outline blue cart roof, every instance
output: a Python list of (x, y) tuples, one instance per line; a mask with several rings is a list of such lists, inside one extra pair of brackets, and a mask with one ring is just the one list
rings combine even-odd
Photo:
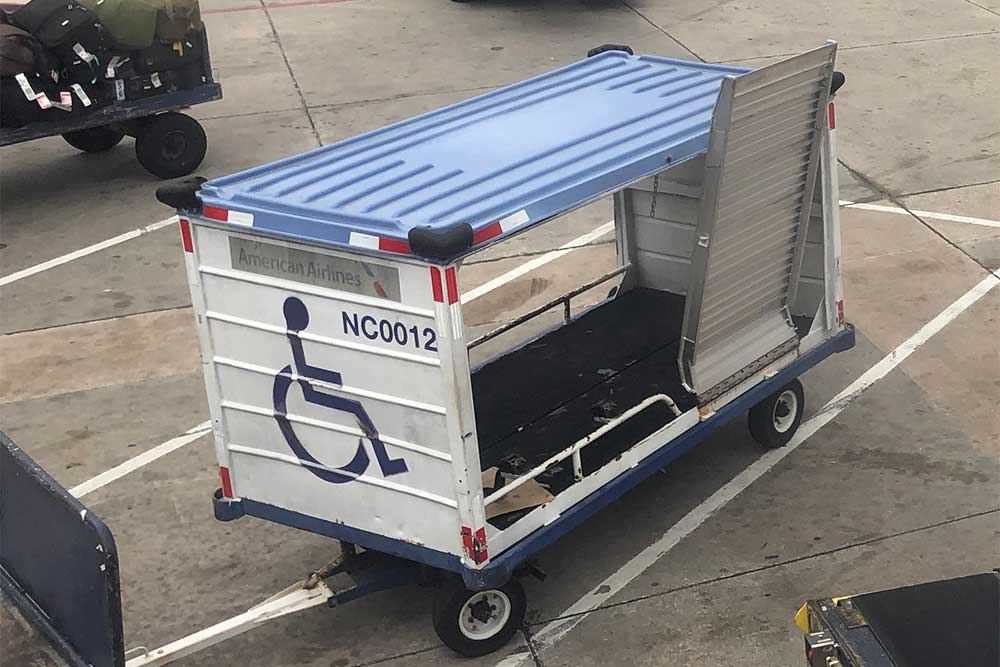
[(407, 253), (436, 261), (447, 261), (501, 239), (705, 151), (713, 111), (723, 77), (749, 71), (739, 68), (609, 51), (527, 80), (399, 123), (293, 157), (204, 183), (199, 193), (207, 217), (265, 233), (336, 246), (361, 247), (372, 253)]

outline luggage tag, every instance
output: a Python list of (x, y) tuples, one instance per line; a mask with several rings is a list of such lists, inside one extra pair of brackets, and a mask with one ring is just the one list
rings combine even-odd
[(83, 104), (85, 108), (91, 106), (92, 102), (89, 97), (83, 89), (79, 84), (71, 84), (71, 89), (77, 96)]
[(22, 72), (14, 76), (27, 100), (32, 101), (37, 100), (40, 95), (34, 91), (27, 79), (27, 78)]
[(150, 77), (150, 80), (154, 88), (158, 88), (162, 86), (162, 82), (161, 81), (158, 73), (154, 72)]
[(89, 65), (96, 59), (94, 55), (90, 54), (80, 43), (76, 43), (72, 48), (79, 58), (85, 62)]
[(106, 68), (105, 78), (112, 79), (116, 76), (116, 70), (118, 66), (123, 65), (131, 59), (128, 57), (122, 58), (121, 56), (116, 55), (111, 58)]
[(70, 112), (72, 109), (72, 95), (68, 92), (64, 91), (60, 93), (60, 102), (50, 102), (51, 106), (66, 112)]

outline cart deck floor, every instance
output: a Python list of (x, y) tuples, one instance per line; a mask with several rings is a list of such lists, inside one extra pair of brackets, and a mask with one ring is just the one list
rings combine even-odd
[[(684, 305), (684, 296), (638, 287), (588, 311), (571, 322), (479, 367), (473, 374), (473, 391), (483, 470), (495, 466), (513, 473), (525, 472), (654, 393), (665, 393), (674, 399), (682, 411), (693, 407), (697, 400), (683, 389), (676, 363)], [(675, 418), (666, 406), (658, 402), (581, 450), (584, 474), (592, 472)], [(554, 494), (564, 490), (574, 480), (568, 460), (537, 479)]]
[[(635, 288), (587, 311), (575, 319), (481, 365), (471, 374), (482, 470), (495, 466), (510, 474), (521, 475), (650, 396), (663, 392), (673, 399), (682, 412), (697, 405), (697, 399), (683, 388), (677, 363), (685, 300), (684, 296), (646, 288)], [(593, 472), (675, 418), (664, 403), (656, 403), (584, 448), (581, 453), (584, 475)], [(574, 482), (569, 460), (554, 466), (536, 480), (556, 495)], [(795, 317), (796, 330), (801, 337), (808, 332), (812, 317)]]

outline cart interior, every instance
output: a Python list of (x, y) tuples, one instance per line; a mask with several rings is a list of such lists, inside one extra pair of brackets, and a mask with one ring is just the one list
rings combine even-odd
[[(620, 265), (618, 269), (470, 343), (471, 348), (559, 306), (569, 312), (568, 299), (589, 289), (610, 289), (607, 298), (472, 368), (472, 386), (482, 470), (496, 469), (500, 477), (493, 485), (494, 489), (531, 471), (566, 448), (654, 395), (667, 394), (681, 413), (697, 406), (699, 401), (683, 384), (678, 360), (685, 306), (684, 294), (637, 284), (630, 288), (629, 266)], [(580, 450), (583, 476), (588, 476), (679, 416), (667, 403), (656, 401), (641, 409), (637, 414), (597, 437)], [(571, 459), (564, 459), (548, 467), (534, 478), (550, 494), (557, 495), (576, 482)], [(803, 304), (792, 317), (799, 339), (808, 335), (814, 316), (815, 303)], [(525, 514), (526, 510), (490, 517), (490, 524), (504, 529)], [(669, 205), (680, 196), (657, 192), (664, 201), (660, 216), (680, 217)], [(692, 247), (674, 247), (677, 256), (691, 256)], [(823, 251), (818, 231), (807, 244)], [(681, 245), (694, 243), (689, 236)], [(629, 196), (642, 196), (638, 189)], [(821, 217), (814, 221), (821, 228)]]

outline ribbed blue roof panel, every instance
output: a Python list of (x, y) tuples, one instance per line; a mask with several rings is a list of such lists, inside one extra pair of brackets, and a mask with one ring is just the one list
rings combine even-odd
[(268, 233), (335, 245), (350, 245), (352, 233), (405, 242), (412, 228), (446, 229), (458, 223), (468, 223), (478, 239), (495, 241), (704, 151), (722, 76), (743, 74), (745, 69), (611, 51), (466, 101), (303, 154), (205, 183), (199, 195), (205, 205), (253, 214), (253, 226)]

